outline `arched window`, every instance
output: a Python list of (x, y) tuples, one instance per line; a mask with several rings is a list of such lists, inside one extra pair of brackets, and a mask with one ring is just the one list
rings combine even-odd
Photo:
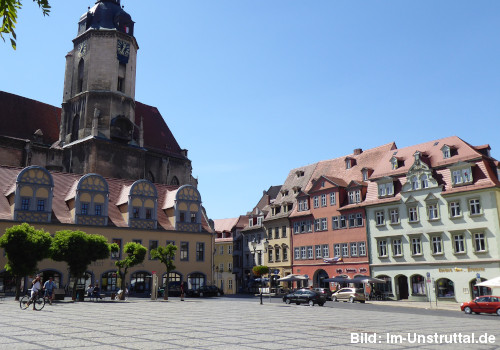
[(197, 289), (206, 284), (206, 280), (205, 275), (204, 275), (200, 273), (194, 273), (188, 276), (188, 285), (189, 289), (193, 289), (193, 290)]
[(108, 222), (108, 199), (109, 195), (108, 190), (108, 185), (105, 179), (101, 176), (97, 174), (87, 174), (80, 179), (77, 186), (75, 202), (75, 224), (93, 225), (106, 226)]
[(171, 181), (170, 184), (170, 185), (174, 186), (178, 186), (180, 183), (177, 177), (175, 176), (174, 176)]
[(417, 176), (412, 176), (411, 179), (412, 190), (417, 190), (418, 188), (418, 181)]
[(71, 137), (70, 142), (74, 142), (74, 141), (78, 140), (79, 125), (80, 119), (79, 115), (75, 115), (73, 119), (72, 126)]
[(84, 73), (84, 60), (85, 59), (81, 58), (78, 65), (78, 83), (77, 92), (79, 93), (83, 91)]
[(423, 174), (421, 177), (421, 186), (423, 189), (428, 188), (428, 178), (426, 174)]
[(411, 277), (411, 281), (412, 295), (426, 295), (426, 292), (425, 279), (423, 276), (419, 275), (414, 275)]
[(16, 184), (14, 220), (18, 221), (35, 222), (50, 222), (51, 218), (53, 190), (54, 186), (52, 176), (46, 169), (39, 166), (31, 166), (22, 170), (17, 177)]
[(453, 281), (450, 280), (446, 278), (442, 278), (436, 281), (437, 293), (439, 298), (454, 298), (455, 296), (454, 285)]
[(157, 191), (154, 185), (149, 180), (137, 180), (131, 187), (129, 194), (128, 208), (129, 216), (129, 226), (135, 228), (156, 229), (157, 225)]
[(121, 280), (118, 277), (116, 270), (114, 271), (110, 271), (106, 272), (101, 275), (101, 290), (104, 291), (116, 291), (120, 289)]
[(131, 273), (130, 292), (132, 292), (138, 294), (147, 294), (151, 292), (151, 273), (143, 271), (139, 271), (132, 274)]

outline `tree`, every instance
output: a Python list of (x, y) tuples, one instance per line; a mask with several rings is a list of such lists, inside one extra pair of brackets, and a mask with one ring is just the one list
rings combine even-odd
[[(63, 230), (55, 233), (52, 243), (51, 250), (51, 258), (56, 261), (63, 261), (67, 263), (69, 268), (70, 274), (77, 279), (83, 276), (87, 270), (88, 266), (94, 261), (109, 258), (112, 245), (108, 243), (106, 238), (101, 235), (88, 234), (84, 232), (80, 231)], [(73, 288), (73, 299), (76, 299), (76, 288)]]
[[(139, 243), (131, 242), (124, 245), (124, 253), (127, 256), (123, 259), (115, 262), (115, 264), (118, 268), (117, 274), (119, 274), (121, 281), (121, 288), (124, 292), (126, 288), (125, 279), (129, 268), (140, 264), (144, 261), (147, 251), (146, 247), (145, 247)], [(125, 293), (121, 293), (121, 299), (123, 300), (125, 296)]]
[(169, 284), (169, 277), (171, 271), (175, 270), (176, 267), (173, 262), (174, 257), (178, 247), (169, 243), (166, 247), (159, 246), (158, 248), (151, 250), (150, 254), (152, 258), (156, 258), (160, 260), (160, 262), (164, 264), (166, 268), (166, 284), (165, 289), (164, 300), (168, 300)]
[(50, 235), (42, 230), (38, 230), (26, 223), (6, 229), (5, 234), (0, 237), (0, 247), (5, 249), (7, 260), (5, 267), (6, 271), (10, 273), (14, 276), (16, 283), (16, 293), (15, 300), (19, 300), (20, 294), (20, 287), (22, 278), (37, 271), (37, 263), (45, 258), (49, 257), (49, 253), (52, 239)]
[[(0, 38), (5, 42), (4, 34), (11, 34), (13, 38), (10, 38), (11, 44), (14, 50), (16, 49), (16, 41), (17, 37), (14, 29), (17, 22), (18, 12), (22, 7), (21, 0), (0, 0), (0, 17), (2, 17), (2, 25), (0, 29)], [(51, 7), (48, 0), (33, 0), (33, 2), (36, 2), (41, 9), (44, 16), (48, 16), (50, 11)]]

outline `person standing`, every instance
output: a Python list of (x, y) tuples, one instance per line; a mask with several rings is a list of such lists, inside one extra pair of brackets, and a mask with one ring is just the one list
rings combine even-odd
[(37, 310), (35, 308), (35, 299), (37, 295), (42, 287), (41, 282), (41, 277), (38, 273), (35, 278), (32, 282), (31, 295), (30, 301), (28, 303), (28, 307), (32, 302), (33, 304), (33, 310)]
[(52, 305), (53, 294), (54, 290), (56, 287), (54, 280), (53, 282), (53, 277), (49, 277), (49, 278), (50, 279), (45, 282), (43, 287), (45, 292), (45, 297), (48, 297), (49, 301), (49, 304)]

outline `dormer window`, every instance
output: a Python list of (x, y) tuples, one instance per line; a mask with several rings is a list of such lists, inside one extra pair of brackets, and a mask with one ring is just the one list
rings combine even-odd
[(355, 159), (351, 158), (349, 158), (349, 157), (345, 159), (346, 170), (347, 169), (351, 169), (355, 164)]
[(368, 171), (367, 169), (363, 169), (362, 172), (362, 177), (363, 181), (367, 181), (368, 179)]
[[(194, 232), (201, 232), (202, 214), (201, 197), (197, 189), (190, 185), (183, 185), (178, 190), (176, 195), (175, 212), (176, 220), (175, 229), (179, 231)], [(154, 220), (156, 211), (152, 209), (152, 214)]]
[(257, 220), (257, 225), (260, 226), (262, 225), (263, 217), (258, 217)]
[(420, 187), (417, 185), (419, 185), (417, 176), (412, 176), (411, 179), (411, 186), (412, 190), (416, 190)]
[(393, 156), (390, 161), (391, 163), (391, 169), (394, 170), (398, 169), (399, 166), (399, 162), (397, 158)]
[(379, 198), (390, 196), (392, 196), (394, 193), (394, 185), (391, 179), (390, 182), (386, 182), (380, 183), (378, 184), (378, 188)]
[(249, 225), (247, 226), (252, 227), (253, 227), (253, 218), (249, 218)]
[(448, 159), (452, 157), (455, 150), (455, 148), (451, 146), (445, 144), (442, 148), (441, 146), (441, 150), (443, 154), (443, 159)]
[(429, 184), (428, 186), (428, 176), (425, 174), (424, 173), (421, 177), (421, 186), (423, 189), (428, 188)]
[(361, 202), (361, 191), (359, 190), (353, 190), (348, 192), (348, 202), (349, 204), (353, 204)]
[(18, 221), (37, 222), (50, 222), (51, 218), (53, 190), (54, 185), (51, 174), (44, 168), (37, 166), (31, 166), (22, 170), (17, 177), (16, 181), (16, 185), (14, 209), (14, 220)]
[(303, 170), (300, 170), (296, 171), (296, 176), (298, 177), (302, 177), (304, 176), (304, 172)]
[(452, 177), (452, 184), (453, 186), (457, 186), (471, 184), (473, 180), (472, 175), (472, 169), (470, 164), (466, 163), (462, 163), (457, 165), (450, 169)]
[[(129, 194), (129, 226), (135, 228), (152, 229), (156, 229), (157, 225), (156, 217), (157, 207), (157, 192), (155, 186), (147, 180), (139, 180), (132, 184)], [(185, 215), (186, 210), (181, 212)]]

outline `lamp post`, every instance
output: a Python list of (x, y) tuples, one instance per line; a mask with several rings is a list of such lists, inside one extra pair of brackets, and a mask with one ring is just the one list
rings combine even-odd
[[(260, 293), (260, 303), (262, 306), (263, 302), (263, 284), (262, 275), (260, 275), (260, 286), (261, 284)], [(257, 246), (258, 244), (255, 238), (254, 238), (251, 243), (253, 251), (254, 256), (254, 260), (257, 252)], [(263, 243), (264, 249), (264, 253), (267, 252), (268, 247), (269, 243), (267, 239), (267, 237)], [(259, 250), (259, 252), (262, 252), (262, 250)]]

